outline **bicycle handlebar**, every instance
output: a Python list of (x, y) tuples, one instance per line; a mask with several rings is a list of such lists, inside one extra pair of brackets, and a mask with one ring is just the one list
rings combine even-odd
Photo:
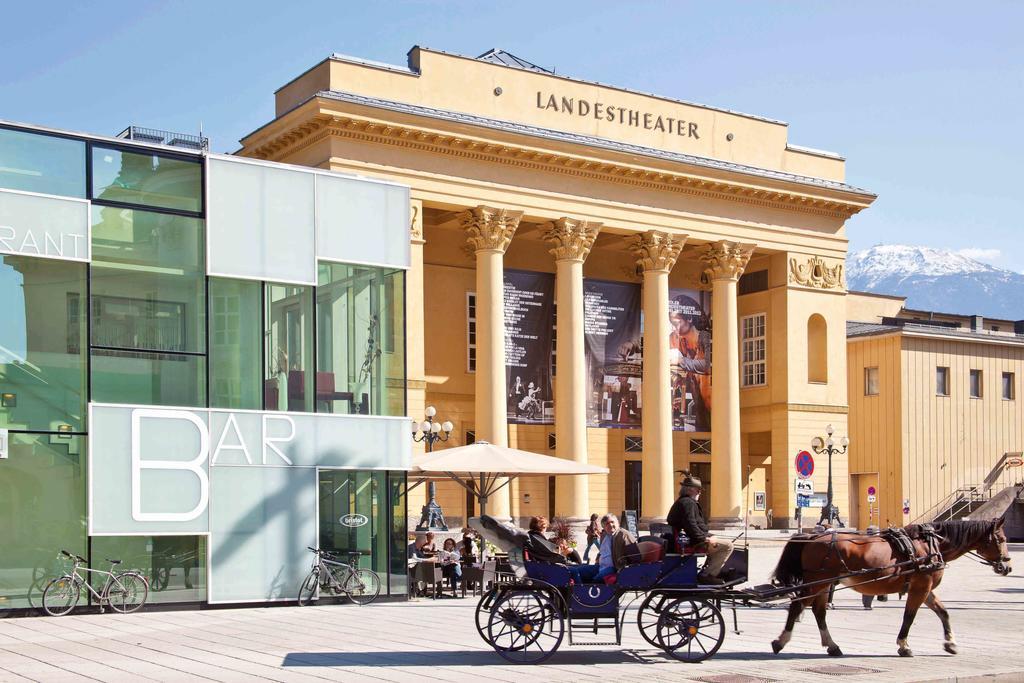
[(88, 563), (86, 559), (76, 554), (73, 554), (63, 549), (59, 552), (66, 557), (76, 560), (80, 563), (84, 564)]

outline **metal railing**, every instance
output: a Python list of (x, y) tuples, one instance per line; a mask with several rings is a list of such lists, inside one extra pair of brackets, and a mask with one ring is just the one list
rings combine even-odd
[(200, 151), (207, 151), (209, 147), (209, 139), (202, 135), (192, 135), (136, 126), (129, 126), (116, 136), (117, 137), (130, 140), (185, 148)]

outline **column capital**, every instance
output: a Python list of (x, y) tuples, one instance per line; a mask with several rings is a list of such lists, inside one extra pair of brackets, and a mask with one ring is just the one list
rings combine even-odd
[(476, 251), (492, 251), (505, 252), (516, 230), (523, 215), (523, 211), (517, 211), (481, 205), (462, 212), (459, 217), (462, 227), (466, 231), (468, 244)]
[(706, 264), (703, 273), (709, 281), (720, 280), (738, 280), (745, 269), (754, 250), (754, 245), (722, 240), (712, 244), (708, 244), (704, 253), (700, 255), (701, 260)]
[(602, 223), (579, 220), (566, 217), (563, 217), (542, 226), (543, 238), (547, 241), (554, 245), (549, 251), (557, 261), (565, 260), (583, 262), (590, 253)]
[(636, 236), (632, 246), (632, 250), (636, 256), (638, 266), (645, 272), (669, 272), (673, 268), (687, 238), (687, 235), (673, 235), (664, 231), (651, 230)]

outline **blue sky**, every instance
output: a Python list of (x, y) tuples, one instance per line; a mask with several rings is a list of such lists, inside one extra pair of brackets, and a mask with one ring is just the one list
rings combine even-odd
[(473, 56), (496, 46), (567, 75), (786, 120), (791, 143), (839, 152), (847, 158), (847, 181), (880, 194), (877, 203), (847, 224), (853, 249), (894, 242), (964, 250), (992, 264), (1024, 272), (1024, 175), (1019, 168), (1024, 152), (1024, 40), (1024, 3), (1018, 2), (627, 2), (474, 3), (470, 2), (207, 2), (10, 3), (4, 10), (4, 39), (0, 47), (0, 118), (112, 135), (130, 123), (189, 132), (202, 125), (217, 151), (234, 151), (239, 138), (273, 117), (272, 91), (333, 51), (403, 65), (408, 48), (416, 44)]

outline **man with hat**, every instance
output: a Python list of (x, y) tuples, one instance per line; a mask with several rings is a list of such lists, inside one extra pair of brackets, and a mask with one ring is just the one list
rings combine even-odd
[(720, 585), (724, 582), (718, 575), (733, 550), (732, 542), (726, 539), (720, 539), (709, 534), (708, 527), (698, 502), (703, 487), (700, 479), (684, 471), (684, 478), (681, 483), (680, 495), (673, 505), (667, 516), (667, 523), (673, 527), (674, 538), (678, 538), (679, 532), (683, 531), (689, 538), (689, 544), (698, 552), (704, 552), (708, 556), (705, 565), (698, 578), (698, 583)]

